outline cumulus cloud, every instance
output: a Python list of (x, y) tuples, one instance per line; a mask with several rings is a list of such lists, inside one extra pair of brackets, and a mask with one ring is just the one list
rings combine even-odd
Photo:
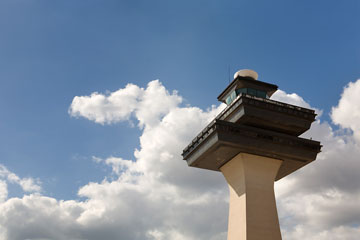
[(140, 126), (144, 126), (146, 124), (149, 126), (156, 124), (162, 115), (166, 114), (171, 109), (177, 106), (182, 100), (177, 94), (175, 90), (171, 95), (157, 79), (148, 83), (147, 89), (144, 89), (132, 84), (128, 84), (125, 88), (118, 90), (107, 95), (95, 92), (88, 96), (75, 96), (69, 109), (69, 115), (76, 117), (83, 117), (101, 124), (109, 124), (118, 122), (128, 120), (133, 113), (135, 114)]
[(359, 105), (360, 101), (360, 78), (355, 82), (351, 82), (345, 87), (338, 105), (332, 108), (331, 116), (334, 123), (339, 125), (344, 128), (348, 128), (352, 130), (357, 140), (360, 142), (360, 109)]
[[(27, 178), (21, 178), (14, 173), (8, 170), (4, 165), (0, 164), (0, 180), (3, 179), (2, 183), (3, 182), (6, 183), (6, 182), (10, 183), (17, 184), (21, 187), (23, 191), (28, 192), (40, 192), (41, 190), (41, 183), (39, 179)], [(1, 194), (1, 187), (0, 189), (0, 196)], [(6, 191), (7, 193), (7, 189), (6, 187)], [(7, 186), (7, 185), (8, 184), (4, 185)], [(5, 187), (2, 188), (5, 189)]]
[(4, 202), (7, 198), (8, 194), (7, 183), (5, 181), (1, 180), (0, 181), (0, 203)]
[[(277, 182), (275, 186), (280, 220), (282, 228), (284, 239), (300, 239), (321, 240), (330, 239), (334, 240), (347, 239), (357, 239), (360, 231), (360, 189), (359, 185), (360, 181), (360, 158), (360, 148), (353, 136), (342, 129), (334, 130), (330, 124), (317, 119), (312, 125), (311, 129), (303, 135), (303, 137), (316, 139), (323, 145), (322, 152), (318, 155), (317, 160), (304, 168)], [(307, 107), (302, 98), (299, 98), (292, 94), (281, 93), (284, 97), (289, 96), (288, 102), (297, 105)], [(351, 92), (356, 90), (358, 95), (360, 95), (360, 90), (349, 84)], [(343, 113), (347, 106), (345, 104), (336, 108)], [(353, 109), (354, 113), (360, 110), (360, 105)], [(343, 98), (347, 97), (344, 93), (339, 101), (343, 103)], [(351, 113), (347, 112), (346, 118), (351, 118)]]
[[(3, 239), (115, 239), (129, 239), (133, 240), (154, 239), (158, 240), (165, 239), (189, 240), (196, 239), (222, 239), (226, 228), (227, 210), (225, 181), (220, 174), (188, 168), (185, 161), (181, 159), (181, 152), (195, 134), (211, 121), (224, 106), (212, 107), (205, 111), (195, 107), (181, 107), (181, 97), (175, 92), (169, 93), (159, 81), (151, 81), (145, 89), (131, 85), (107, 95), (94, 93), (89, 96), (75, 97), (69, 109), (70, 115), (85, 118), (101, 124), (108, 124), (128, 120), (132, 117), (139, 122), (139, 127), (142, 132), (139, 149), (135, 149), (134, 160), (125, 160), (120, 157), (111, 157), (104, 159), (93, 157), (93, 161), (110, 166), (115, 177), (105, 177), (101, 183), (89, 183), (79, 189), (78, 195), (86, 199), (85, 201), (60, 201), (40, 195), (31, 195), (18, 199), (10, 199), (0, 206), (0, 226), (4, 228)], [(15, 222), (33, 215), (31, 220), (22, 220), (23, 224), (19, 227)], [(121, 104), (136, 103), (125, 109)], [(216, 220), (216, 224), (209, 225), (209, 219)], [(120, 96), (115, 100), (114, 95)], [(194, 211), (200, 213), (194, 215)]]
[(92, 158), (94, 162), (99, 163), (103, 163), (111, 167), (113, 173), (119, 176), (120, 175), (130, 169), (135, 165), (135, 162), (134, 162), (130, 160), (125, 160), (121, 158), (117, 157), (110, 157), (106, 159), (104, 159), (97, 157), (93, 156)]
[[(69, 109), (69, 115), (82, 117), (101, 124), (109, 124), (133, 118), (137, 120), (141, 131), (140, 145), (134, 152), (134, 159), (130, 160), (112, 156), (104, 159), (93, 157), (94, 162), (108, 165), (112, 170), (113, 178), (105, 177), (102, 182), (86, 184), (79, 189), (78, 195), (86, 200), (63, 201), (36, 194), (26, 195), (21, 198), (12, 198), (0, 203), (0, 240), (37, 239), (77, 239), (186, 240), (226, 240), (228, 205), (228, 189), (225, 181), (220, 173), (202, 170), (188, 167), (181, 157), (181, 151), (198, 132), (223, 109), (223, 105), (204, 110), (194, 107), (181, 105), (181, 97), (175, 92), (169, 93), (159, 81), (151, 81), (145, 90), (133, 84), (107, 95), (93, 92), (90, 96), (75, 97)], [(359, 236), (360, 214), (359, 210), (360, 194), (358, 185), (360, 168), (358, 158), (360, 150), (352, 135), (334, 130), (329, 124), (318, 119), (304, 136), (320, 140), (324, 146), (316, 161), (299, 171), (276, 183), (276, 191), (279, 214), (284, 239), (310, 239), (353, 240)], [(279, 91), (273, 98), (305, 107), (311, 107), (300, 96)], [(2, 195), (0, 181), (0, 200)]]
[(309, 103), (305, 101), (302, 97), (295, 93), (293, 93), (289, 94), (282, 90), (277, 90), (271, 97), (271, 99), (276, 101), (283, 102), (293, 105), (298, 106), (305, 108), (310, 108), (314, 109), (316, 114), (317, 114), (317, 118), (321, 117), (322, 113), (322, 110), (312, 107), (311, 107)]
[(272, 95), (271, 99), (278, 101), (283, 102), (294, 105), (306, 108), (310, 108), (310, 105), (300, 96), (295, 93), (293, 93), (289, 94), (284, 91), (280, 90), (278, 90)]
[(104, 124), (108, 124), (128, 119), (136, 107), (139, 96), (144, 91), (137, 86), (132, 84), (128, 84), (124, 89), (120, 89), (114, 92), (109, 95), (102, 94), (95, 92), (88, 96), (76, 96), (73, 100), (69, 109), (69, 114), (72, 116), (77, 117), (81, 116), (86, 118), (97, 123)]

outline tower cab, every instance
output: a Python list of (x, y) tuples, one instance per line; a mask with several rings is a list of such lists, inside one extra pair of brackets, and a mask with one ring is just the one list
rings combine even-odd
[(224, 91), (218, 96), (218, 100), (225, 103), (229, 105), (235, 100), (238, 95), (244, 94), (259, 98), (267, 99), (271, 97), (271, 96), (278, 88), (278, 86), (257, 80), (258, 75), (254, 70), (241, 70), (235, 73), (234, 79)]

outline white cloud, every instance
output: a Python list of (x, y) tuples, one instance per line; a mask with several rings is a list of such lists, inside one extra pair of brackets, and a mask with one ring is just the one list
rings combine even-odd
[(310, 108), (310, 105), (300, 96), (295, 93), (289, 94), (281, 90), (277, 90), (272, 96), (271, 99), (278, 101), (283, 102), (294, 105), (306, 108)]
[(106, 95), (95, 92), (88, 96), (75, 96), (69, 109), (69, 115), (76, 117), (83, 117), (101, 124), (109, 124), (127, 120), (128, 120), (133, 112), (135, 114), (140, 126), (146, 125), (151, 126), (158, 123), (159, 119), (171, 109), (177, 106), (182, 100), (174, 91), (171, 95), (157, 79), (148, 83), (147, 89), (144, 89), (132, 84), (128, 84), (124, 89), (120, 89), (108, 95)]
[(157, 80), (150, 82), (147, 87), (143, 92), (139, 99), (135, 112), (137, 118), (141, 126), (146, 125), (149, 127), (159, 123), (162, 117), (180, 104), (183, 99), (179, 96), (178, 96), (176, 90), (171, 94), (167, 91), (163, 85)]
[(321, 117), (322, 113), (322, 110), (313, 107), (312, 108), (308, 102), (307, 102), (300, 96), (295, 93), (288, 94), (285, 92), (281, 90), (277, 90), (271, 97), (272, 100), (283, 102), (293, 105), (298, 106), (305, 108), (310, 108), (314, 109), (316, 114), (317, 114), (317, 118)]
[(0, 180), (0, 203), (4, 202), (7, 198), (8, 194), (7, 184), (6, 181)]
[[(84, 117), (101, 124), (106, 124), (128, 120), (132, 114), (139, 122), (139, 126), (142, 132), (139, 148), (135, 150), (134, 161), (125, 160), (120, 157), (110, 157), (106, 159), (93, 158), (96, 163), (109, 165), (112, 169), (115, 179), (106, 178), (100, 183), (89, 183), (79, 189), (78, 195), (87, 199), (82, 201), (62, 201), (39, 195), (27, 195), (22, 198), (11, 198), (0, 204), (0, 240), (37, 239), (83, 239), (180, 240), (226, 240), (228, 205), (228, 189), (221, 173), (202, 170), (188, 167), (181, 157), (181, 151), (189, 142), (224, 106), (214, 107), (205, 111), (195, 107), (181, 107), (181, 99), (176, 92), (170, 93), (157, 81), (152, 81), (145, 90), (132, 84), (107, 96), (97, 93), (89, 96), (75, 97), (69, 111), (72, 116)], [(284, 239), (314, 239), (349, 240), (356, 239), (359, 234), (360, 217), (359, 160), (360, 149), (352, 137), (344, 132), (335, 132), (328, 123), (317, 120), (305, 136), (322, 141), (323, 151), (314, 163), (278, 182), (276, 186), (279, 213)], [(310, 107), (302, 98), (295, 94), (290, 95), (280, 91), (277, 96), (283, 101), (306, 107)], [(119, 99), (109, 97), (114, 95), (120, 95)], [(121, 106), (129, 101), (131, 106)]]
[(76, 96), (73, 100), (69, 109), (69, 114), (72, 116), (77, 117), (81, 116), (101, 124), (108, 124), (128, 119), (136, 107), (139, 96), (143, 93), (143, 89), (141, 89), (137, 86), (132, 84), (128, 84), (124, 89), (120, 89), (112, 93), (108, 96), (95, 92), (88, 96)]
[(8, 182), (9, 183), (17, 184), (21, 187), (23, 191), (28, 192), (40, 192), (41, 190), (41, 184), (40, 180), (31, 178), (21, 178), (14, 173), (10, 171), (4, 166), (0, 164), (0, 180), (2, 179)]
[(360, 79), (355, 82), (351, 82), (345, 87), (340, 100), (337, 106), (332, 108), (331, 116), (334, 123), (339, 125), (344, 128), (350, 128), (354, 133), (354, 135), (360, 143), (360, 104), (359, 106), (360, 100)]
[[(106, 97), (100, 94), (93, 94), (88, 97), (75, 97), (69, 111), (72, 116), (81, 116), (102, 124), (112, 123), (129, 119), (131, 114), (139, 121), (139, 126), (142, 131), (139, 149), (135, 150), (135, 161), (125, 160), (119, 157), (110, 157), (106, 159), (93, 158), (95, 162), (108, 164), (117, 176), (114, 180), (105, 179), (100, 183), (89, 183), (79, 190), (79, 196), (86, 197), (87, 201), (59, 201), (39, 195), (25, 196), (21, 199), (10, 199), (0, 206), (0, 225), (6, 230), (3, 239), (19, 239), (32, 238), (55, 239), (169, 239), (189, 240), (196, 239), (222, 239), (226, 227), (227, 211), (225, 182), (220, 174), (188, 168), (185, 161), (181, 158), (181, 151), (188, 143), (223, 107), (214, 107), (206, 111), (193, 107), (180, 107), (181, 99), (176, 92), (169, 93), (158, 81), (151, 81), (146, 89), (137, 88), (141, 93), (129, 95), (130, 101), (136, 102), (136, 106), (123, 110), (121, 104), (127, 103), (128, 99), (108, 100), (113, 93)], [(30, 215), (35, 214), (32, 220), (25, 220), (21, 226), (16, 226), (15, 222), (19, 220), (16, 216)], [(207, 222), (213, 218), (217, 223), (210, 227)], [(118, 91), (123, 94), (128, 90), (128, 86)], [(44, 222), (48, 223), (45, 231), (43, 227)], [(194, 215), (194, 211), (200, 213)]]
[[(360, 231), (360, 174), (360, 148), (351, 134), (341, 129), (336, 131), (326, 122), (321, 122), (319, 119), (313, 123), (311, 129), (303, 135), (303, 137), (312, 138), (320, 141), (323, 146), (322, 151), (318, 156), (316, 161), (295, 173), (276, 183), (277, 201), (284, 239), (312, 239), (316, 240), (331, 239), (357, 239)], [(344, 113), (344, 106), (339, 105), (338, 111)], [(351, 113), (347, 112), (346, 118), (351, 118)], [(360, 95), (360, 88), (356, 90), (358, 95)], [(347, 96), (343, 94), (340, 102)]]
[(94, 162), (99, 163), (104, 163), (112, 168), (112, 172), (117, 175), (119, 176), (127, 171), (127, 170), (132, 169), (135, 164), (136, 163), (130, 160), (125, 160), (121, 158), (117, 157), (110, 157), (106, 159), (102, 159), (98, 157), (93, 156), (92, 158)]
[(309, 226), (304, 226), (300, 224), (294, 228), (296, 229), (292, 232), (288, 233), (282, 238), (287, 239), (296, 239), (317, 240), (358, 240), (358, 239), (360, 235), (360, 228), (349, 227), (345, 226), (340, 226), (327, 231), (314, 232), (312, 229), (309, 229)]

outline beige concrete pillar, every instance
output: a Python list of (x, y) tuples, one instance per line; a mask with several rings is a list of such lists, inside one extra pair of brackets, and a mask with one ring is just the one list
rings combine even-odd
[(230, 191), (229, 220), (228, 227), (228, 240), (281, 240), (281, 236), (276, 206), (274, 191), (274, 180), (283, 161), (275, 159), (244, 153), (240, 153), (235, 157), (220, 168), (228, 183)]

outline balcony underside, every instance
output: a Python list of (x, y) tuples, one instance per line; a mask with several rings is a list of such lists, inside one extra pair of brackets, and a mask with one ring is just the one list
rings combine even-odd
[(276, 178), (278, 180), (286, 176), (316, 159), (317, 154), (320, 152), (321, 146), (319, 142), (285, 134), (250, 126), (243, 125), (220, 120), (216, 120), (211, 125), (207, 127), (205, 132), (194, 142), (184, 150), (183, 155), (189, 166), (218, 171), (220, 167), (240, 153), (248, 153), (278, 159), (283, 161)]

